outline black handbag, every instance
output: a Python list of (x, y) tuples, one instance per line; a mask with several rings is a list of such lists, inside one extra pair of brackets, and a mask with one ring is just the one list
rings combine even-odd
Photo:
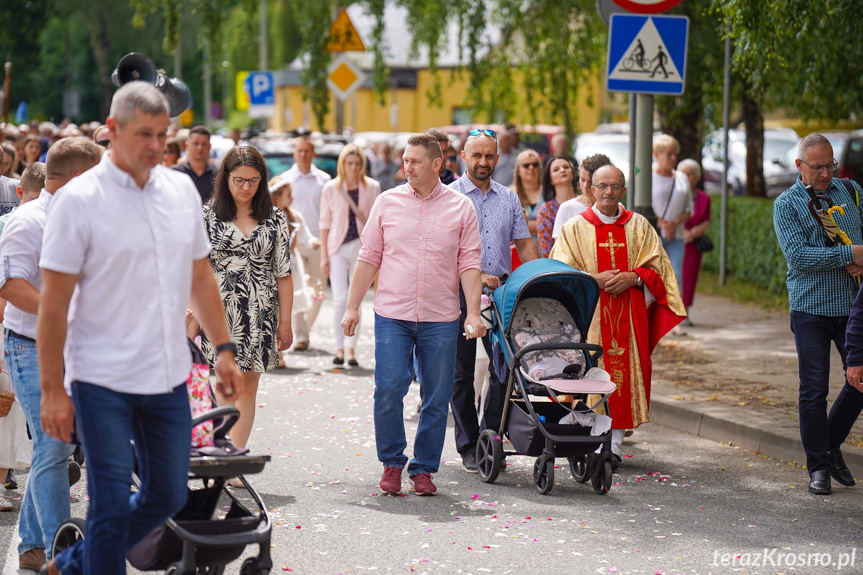
[(694, 242), (696, 249), (699, 253), (704, 253), (712, 251), (714, 249), (714, 245), (708, 236), (702, 235), (694, 240)]

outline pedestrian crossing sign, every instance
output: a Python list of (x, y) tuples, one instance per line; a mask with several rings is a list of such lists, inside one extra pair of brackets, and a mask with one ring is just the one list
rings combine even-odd
[(608, 48), (607, 89), (611, 91), (676, 95), (684, 93), (689, 19), (684, 16), (653, 16), (622, 14), (611, 15)]

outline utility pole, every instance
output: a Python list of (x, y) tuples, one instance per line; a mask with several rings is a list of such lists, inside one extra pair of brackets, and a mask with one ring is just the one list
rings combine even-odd
[(11, 77), (12, 63), (8, 60), (4, 66), (5, 75), (4, 82), (4, 122), (8, 124), (8, 119), (11, 96), (10, 94), (11, 84)]

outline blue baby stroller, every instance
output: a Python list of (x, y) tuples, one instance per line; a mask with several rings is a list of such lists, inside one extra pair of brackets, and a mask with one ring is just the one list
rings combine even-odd
[[(533, 474), (534, 484), (539, 493), (548, 494), (554, 486), (554, 457), (567, 457), (574, 477), (580, 484), (590, 479), (596, 494), (607, 494), (612, 480), (610, 417), (598, 413), (616, 388), (607, 373), (595, 366), (603, 351), (601, 346), (584, 342), (599, 298), (599, 286), (591, 276), (556, 260), (538, 259), (519, 266), (503, 285), (494, 291), (490, 307), (482, 313), (487, 324), (490, 319), (494, 367), (501, 382), (506, 382), (506, 398), (499, 429), (486, 429), (481, 433), (477, 446), (477, 461), (481, 480), (490, 484), (496, 480), (506, 455), (526, 455), (536, 457)], [(557, 395), (573, 395), (575, 408), (558, 402)], [(503, 452), (503, 436), (508, 437), (516, 453)], [(600, 396), (596, 404), (588, 405), (588, 396)]]

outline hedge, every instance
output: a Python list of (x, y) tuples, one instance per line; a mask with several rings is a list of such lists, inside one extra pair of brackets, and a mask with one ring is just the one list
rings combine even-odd
[[(727, 275), (756, 285), (777, 294), (786, 292), (786, 262), (776, 238), (773, 226), (773, 199), (738, 196), (729, 196), (728, 200), (726, 269)], [(711, 193), (711, 225), (708, 229), (708, 235), (715, 245), (715, 249), (704, 256), (703, 268), (719, 272), (721, 208), (721, 195)]]

